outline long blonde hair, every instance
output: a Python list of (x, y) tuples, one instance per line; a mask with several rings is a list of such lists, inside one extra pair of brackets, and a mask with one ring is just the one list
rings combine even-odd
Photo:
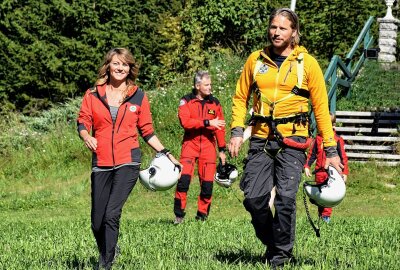
[(120, 59), (128, 64), (130, 68), (126, 81), (127, 88), (124, 92), (125, 95), (130, 88), (134, 87), (138, 74), (139, 70), (139, 66), (135, 60), (132, 54), (128, 49), (124, 48), (114, 48), (109, 50), (105, 56), (103, 62), (100, 67), (98, 72), (98, 76), (95, 85), (101, 85), (105, 83), (110, 83), (110, 73), (109, 68), (111, 60), (114, 55), (118, 55)]
[[(291, 44), (294, 48), (295, 45), (299, 45), (300, 41), (300, 35), (301, 37), (300, 30), (300, 26), (299, 19), (296, 13), (290, 9), (288, 8), (278, 8), (280, 9), (276, 9), (270, 14), (269, 18), (269, 22), (268, 31), (269, 32), (272, 20), (277, 16), (279, 15), (284, 17), (288, 19), (291, 23), (291, 27), (296, 31), (296, 33), (291, 42)], [(271, 41), (269, 35), (268, 34), (268, 38), (271, 43)]]

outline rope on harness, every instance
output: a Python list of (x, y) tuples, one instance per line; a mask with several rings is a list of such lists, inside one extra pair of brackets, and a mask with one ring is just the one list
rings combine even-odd
[(304, 185), (303, 187), (303, 200), (306, 212), (307, 218), (309, 221), (315, 233), (318, 238), (320, 237), (320, 232), (319, 223), (317, 228), (317, 225), (316, 227), (311, 217), (307, 203), (306, 195)]

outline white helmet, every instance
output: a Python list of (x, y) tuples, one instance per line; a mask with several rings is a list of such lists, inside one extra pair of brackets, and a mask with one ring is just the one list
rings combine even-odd
[(175, 165), (164, 153), (157, 153), (155, 157), (150, 164), (149, 169), (141, 170), (139, 174), (139, 179), (142, 184), (148, 189), (152, 191), (164, 191), (169, 189), (175, 185), (179, 179), (181, 168), (179, 165)]
[(312, 183), (306, 182), (304, 184), (304, 188), (305, 192), (308, 196), (312, 202), (319, 206), (324, 207), (332, 207), (336, 206), (344, 199), (346, 191), (346, 187), (345, 183), (343, 179), (337, 170), (334, 167), (330, 166), (328, 168), (328, 177), (323, 183), (319, 184)]
[(223, 166), (221, 162), (219, 162), (215, 176), (215, 182), (219, 185), (227, 188), (231, 186), (238, 176), (238, 172), (236, 166), (232, 165), (233, 164), (226, 163)]

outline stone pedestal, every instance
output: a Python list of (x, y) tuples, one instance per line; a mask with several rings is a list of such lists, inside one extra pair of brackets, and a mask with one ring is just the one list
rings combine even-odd
[(380, 50), (378, 58), (378, 61), (383, 62), (387, 62), (389, 63), (396, 62), (397, 37), (398, 25), (400, 24), (400, 20), (392, 17), (386, 17), (384, 18), (378, 18), (379, 26), (379, 42), (378, 40)]

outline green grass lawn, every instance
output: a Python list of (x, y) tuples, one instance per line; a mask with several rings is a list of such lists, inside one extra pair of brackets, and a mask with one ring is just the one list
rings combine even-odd
[[(23, 118), (12, 116), (0, 118), (0, 269), (93, 269), (97, 260), (96, 246), (90, 227), (90, 154), (78, 138), (73, 124), (79, 100), (74, 100), (65, 106), (44, 113), (41, 118)], [(125, 206), (121, 222), (120, 244), (122, 252), (115, 265), (116, 269), (265, 269), (261, 257), (265, 249), (255, 236), (249, 217), (242, 204), (243, 196), (236, 181), (230, 189), (215, 186), (210, 218), (204, 223), (194, 221), (199, 184), (196, 177), (190, 187), (187, 215), (184, 223), (178, 226), (172, 225), (174, 189), (163, 192), (152, 192), (145, 190), (138, 182)], [(343, 202), (334, 209), (332, 221), (329, 225), (321, 224), (321, 238), (316, 238), (307, 220), (300, 189), (297, 202), (297, 238), (294, 253), (299, 262), (291, 269), (400, 269), (400, 206), (400, 167), (385, 167), (372, 162), (365, 164), (351, 163), (346, 196)], [(180, 151), (180, 141), (183, 133), (176, 116), (176, 112), (180, 97), (190, 90), (190, 80), (183, 80), (167, 89), (149, 92), (156, 131), (162, 141), (177, 158)], [(236, 58), (230, 59), (217, 57), (211, 68), (214, 92), (224, 106), (227, 122), (230, 122), (231, 95), (243, 60)], [(147, 166), (154, 153), (149, 147), (143, 146), (143, 169)], [(354, 91), (355, 104), (364, 104), (359, 100), (362, 83), (369, 84), (363, 78)], [(239, 159), (231, 160), (242, 171), (241, 161), (246, 153), (246, 147), (241, 151)], [(393, 80), (380, 80), (384, 87), (391, 87)], [(316, 207), (309, 204), (312, 217), (316, 220)], [(366, 67), (365, 71), (377, 73), (376, 67)], [(385, 98), (384, 106), (392, 106), (390, 98)], [(393, 77), (392, 73), (381, 76)], [(370, 93), (367, 98), (378, 95)]]

